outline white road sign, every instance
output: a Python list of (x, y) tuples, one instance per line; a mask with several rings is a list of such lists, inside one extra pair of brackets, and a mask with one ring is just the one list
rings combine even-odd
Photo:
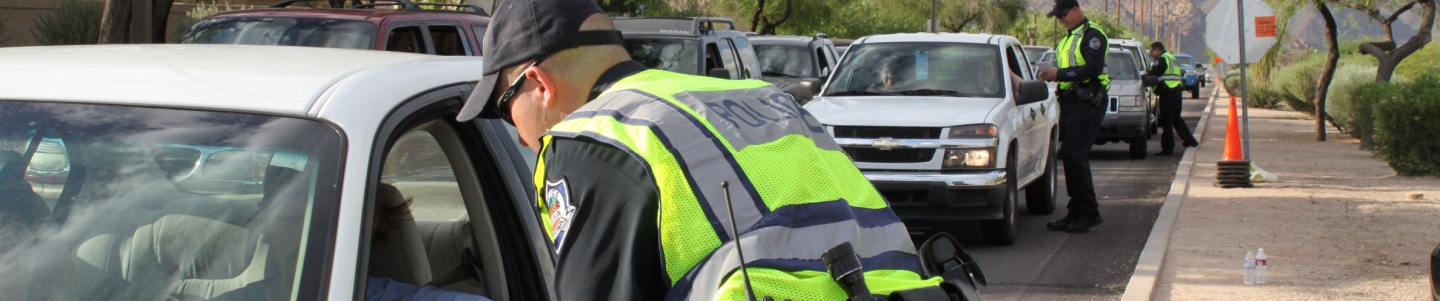
[(1237, 2), (1242, 2), (1244, 10), (1245, 48), (1246, 63), (1256, 63), (1276, 42), (1277, 23), (1274, 10), (1262, 0), (1220, 0), (1206, 15), (1206, 45), (1210, 48), (1228, 64), (1240, 64), (1239, 24), (1237, 12)]

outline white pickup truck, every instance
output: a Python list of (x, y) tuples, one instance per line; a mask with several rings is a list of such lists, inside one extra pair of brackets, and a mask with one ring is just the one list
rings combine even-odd
[(988, 242), (1005, 245), (1016, 241), (1015, 220), (1020, 188), (1026, 188), (1026, 207), (1031, 214), (1049, 214), (1055, 210), (1057, 126), (1059, 107), (1044, 82), (1037, 80), (1018, 40), (1009, 36), (981, 34), (917, 33), (868, 36), (855, 41), (839, 66), (826, 83), (820, 97), (804, 106), (822, 123), (906, 223), (928, 223), (943, 228), (958, 224), (956, 220), (982, 220), (983, 236)]

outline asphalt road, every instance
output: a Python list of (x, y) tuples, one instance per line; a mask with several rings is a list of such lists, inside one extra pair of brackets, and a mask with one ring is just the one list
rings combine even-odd
[[(970, 230), (959, 234), (963, 244), (980, 265), (990, 284), (980, 289), (984, 300), (1116, 300), (1121, 297), (1172, 181), (1181, 156), (1151, 156), (1142, 160), (1131, 160), (1128, 155), (1128, 144), (1096, 145), (1090, 157), (1104, 223), (1085, 234), (1072, 234), (1045, 229), (1045, 223), (1063, 217), (1068, 199), (1065, 193), (1062, 170), (1056, 212), (1049, 215), (1031, 215), (1024, 211), (1022, 195), (1018, 219), (1018, 241), (1011, 246), (991, 246), (980, 241), (978, 223), (972, 223), (961, 228)], [(1187, 92), (1183, 117), (1193, 131), (1212, 89), (1208, 86), (1201, 91), (1202, 99), (1190, 99)], [(1160, 151), (1159, 138), (1157, 133), (1148, 144), (1151, 154)]]

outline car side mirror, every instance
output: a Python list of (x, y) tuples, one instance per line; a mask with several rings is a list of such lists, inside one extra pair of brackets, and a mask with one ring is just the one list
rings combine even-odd
[(708, 70), (707, 75), (711, 77), (719, 78), (724, 79), (731, 79), (731, 74), (728, 69), (720, 68), (715, 68)]
[(1023, 105), (1043, 101), (1049, 98), (1050, 92), (1048, 87), (1045, 82), (1036, 80), (1032, 81), (1026, 80), (1028, 81), (1022, 81), (1020, 85), (1019, 98), (1015, 100), (1015, 106)]
[(1151, 87), (1158, 86), (1160, 82), (1158, 76), (1152, 75), (1142, 75), (1142, 82), (1143, 86), (1147, 87)]
[(803, 104), (812, 99), (815, 92), (814, 87), (817, 85), (811, 80), (808, 79), (800, 81), (792, 92), (791, 92), (797, 104)]

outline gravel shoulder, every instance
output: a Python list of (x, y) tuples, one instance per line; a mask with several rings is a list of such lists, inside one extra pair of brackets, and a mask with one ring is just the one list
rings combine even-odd
[[(1217, 162), (1221, 157), (1229, 108), (1228, 98), (1217, 98), (1212, 118), (1197, 155), (1188, 193), (1182, 205), (1153, 300), (1429, 300), (1429, 254), (1440, 240), (1440, 177), (1401, 177), (1369, 151), (1358, 150), (1359, 141), (1328, 126), (1328, 142), (1316, 141), (1314, 120), (1299, 112), (1250, 109), (1251, 152), (1255, 165), (1279, 176), (1275, 183), (1259, 183), (1248, 189), (1224, 189), (1214, 186)], [(1270, 261), (1268, 285), (1243, 285), (1241, 263), (1246, 251), (1264, 247)], [(1412, 193), (1423, 193), (1423, 200), (1410, 199)]]

